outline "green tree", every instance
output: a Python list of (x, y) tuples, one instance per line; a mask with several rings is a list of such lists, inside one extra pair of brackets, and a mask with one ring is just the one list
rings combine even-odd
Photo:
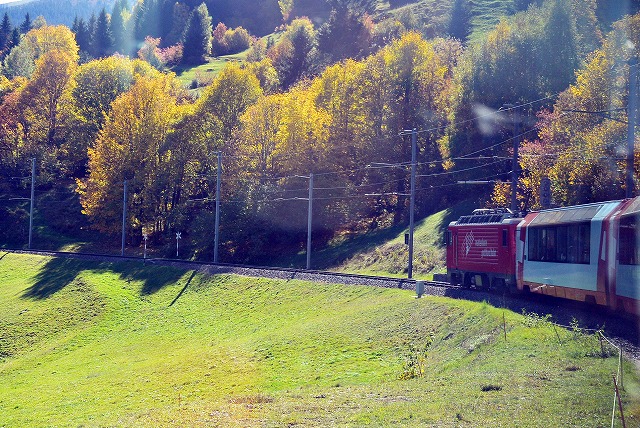
[(114, 4), (111, 12), (110, 27), (113, 43), (113, 51), (125, 54), (129, 53), (130, 50), (128, 41), (128, 37), (125, 22), (125, 16), (128, 12), (128, 9), (126, 0), (117, 0)]
[(317, 37), (318, 39), (318, 50), (329, 56), (332, 61), (339, 61), (346, 58), (356, 58), (361, 57), (369, 52), (373, 36), (373, 25), (368, 16), (350, 8), (345, 4), (337, 4), (331, 13), (328, 21), (320, 27)]
[(471, 24), (471, 8), (468, 0), (454, 0), (449, 21), (448, 30), (449, 35), (465, 43), (471, 32), (472, 27)]
[(103, 8), (98, 16), (92, 38), (93, 50), (94, 56), (99, 58), (108, 56), (112, 53), (113, 45), (113, 38), (108, 17), (104, 8)]
[(28, 33), (33, 27), (29, 14), (27, 12), (23, 21), (20, 25), (20, 31), (23, 35), (24, 34)]
[(183, 62), (190, 64), (205, 63), (205, 56), (210, 54), (212, 41), (212, 28), (211, 19), (206, 4), (203, 3), (192, 12), (183, 38)]
[(5, 12), (2, 22), (0, 24), (0, 61), (7, 55), (10, 48), (11, 35), (12, 29), (13, 29), (7, 12)]
[(316, 32), (311, 21), (305, 17), (293, 20), (278, 43), (269, 50), (268, 55), (278, 73), (282, 85), (285, 89), (290, 87), (304, 76), (312, 74), (316, 61), (316, 47), (317, 43)]

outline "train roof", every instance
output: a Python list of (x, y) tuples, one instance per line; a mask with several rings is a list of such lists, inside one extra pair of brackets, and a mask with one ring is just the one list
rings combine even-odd
[(620, 215), (623, 216), (627, 215), (640, 214), (640, 196), (634, 199), (629, 205), (627, 205)]
[[(475, 209), (471, 215), (466, 215), (462, 216), (456, 221), (450, 223), (450, 225), (459, 225), (482, 224), (500, 224), (506, 221), (512, 222), (514, 219), (513, 213), (507, 209)], [(517, 219), (519, 222), (521, 219)]]
[(615, 201), (601, 202), (574, 206), (555, 208), (544, 210), (534, 213), (535, 217), (529, 225), (536, 226), (552, 224), (556, 224), (577, 223), (589, 221), (601, 215), (605, 215), (618, 207), (622, 201), (619, 200)]

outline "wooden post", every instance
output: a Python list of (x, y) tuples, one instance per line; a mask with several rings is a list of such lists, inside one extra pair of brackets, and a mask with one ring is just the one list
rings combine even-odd
[(627, 428), (626, 427), (625, 421), (623, 413), (623, 408), (620, 395), (615, 376), (613, 376), (614, 388), (615, 386), (615, 392), (617, 399), (620, 412), (621, 420), (623, 428)]

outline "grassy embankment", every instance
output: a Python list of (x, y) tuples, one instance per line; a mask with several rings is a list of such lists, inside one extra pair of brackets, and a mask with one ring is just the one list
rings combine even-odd
[[(405, 243), (405, 234), (409, 232), (406, 226), (388, 228), (349, 238), (338, 237), (326, 247), (314, 253), (312, 257), (314, 267), (321, 269), (330, 269), (344, 272), (402, 277), (406, 276), (408, 260), (408, 247)], [(414, 233), (414, 276), (419, 279), (431, 279), (434, 273), (446, 273), (445, 260), (445, 245), (444, 238), (448, 224), (462, 215), (470, 213), (475, 206), (470, 202), (465, 202), (416, 221)], [(302, 261), (297, 261), (298, 266)]]
[[(289, 425), (312, 426), (483, 426), (560, 427), (610, 426), (613, 393), (611, 375), (617, 368), (617, 357), (600, 358), (600, 344), (593, 338), (554, 328), (537, 317), (527, 317), (482, 304), (432, 297), (415, 300), (409, 291), (270, 280), (223, 275), (209, 276), (195, 272), (131, 263), (106, 264), (1, 253), (0, 264), (0, 426), (285, 426)], [(630, 364), (625, 364), (625, 400), (627, 424), (638, 425), (638, 379)], [(503, 315), (506, 325), (506, 341), (503, 330)]]

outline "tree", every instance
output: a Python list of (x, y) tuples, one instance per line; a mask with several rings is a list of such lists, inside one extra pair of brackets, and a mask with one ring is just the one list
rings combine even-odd
[(313, 25), (309, 19), (305, 18), (299, 18), (293, 20), (278, 43), (268, 51), (268, 55), (272, 62), (274, 67), (278, 72), (281, 83), (285, 89), (290, 87), (305, 75), (311, 74), (315, 61), (316, 47), (317, 43), (316, 34)]
[(212, 35), (212, 28), (211, 19), (206, 4), (203, 3), (192, 12), (183, 38), (183, 62), (190, 64), (202, 63), (206, 61), (205, 56), (211, 53)]
[[(539, 7), (534, 4), (525, 11), (503, 20), (480, 41), (469, 46), (461, 58), (454, 77), (455, 90), (451, 90), (451, 120), (455, 125), (450, 128), (443, 142), (444, 153), (454, 158), (474, 152), (490, 156), (507, 156), (511, 145), (503, 143), (513, 132), (512, 118), (502, 113), (494, 113), (506, 103), (517, 104), (527, 104), (526, 108), (519, 109), (519, 115), (526, 118), (523, 125), (526, 130), (531, 129), (535, 125), (534, 111), (551, 106), (551, 96), (563, 90), (575, 80), (575, 70), (584, 57), (580, 57), (577, 50), (576, 16), (571, 13), (571, 0), (553, 0), (545, 2)], [(493, 168), (484, 170), (476, 169), (478, 176), (492, 176), (500, 172), (507, 175), (512, 166), (505, 164), (497, 171)], [(586, 2), (582, 7), (589, 8), (591, 2)], [(471, 120), (480, 115), (484, 120)], [(535, 100), (540, 100), (534, 104), (528, 104)], [(487, 114), (494, 111), (493, 116)]]
[(2, 22), (0, 25), (0, 60), (4, 58), (8, 53), (10, 46), (12, 27), (9, 17), (7, 12), (5, 12)]
[(26, 13), (24, 20), (20, 25), (20, 31), (23, 35), (24, 34), (28, 33), (33, 27), (29, 14), (30, 13)]
[(239, 125), (240, 117), (249, 106), (256, 102), (262, 93), (259, 82), (255, 75), (248, 70), (239, 67), (235, 65), (228, 65), (214, 81), (214, 82), (203, 91), (196, 110), (204, 115), (209, 114), (217, 118), (222, 126), (222, 141), (230, 143), (234, 131)]
[(5, 60), (5, 69), (7, 74), (12, 77), (19, 76), (29, 77), (33, 72), (36, 60), (49, 51), (56, 50), (67, 53), (72, 58), (73, 62), (78, 62), (78, 46), (75, 40), (74, 34), (65, 26), (44, 26), (32, 30), (21, 38), (19, 44), (15, 46)]
[(91, 35), (85, 21), (81, 18), (76, 17), (74, 20), (74, 23), (71, 29), (75, 34), (76, 41), (78, 45), (80, 51), (87, 53), (91, 52)]
[(294, 0), (278, 0), (278, 4), (282, 15), (282, 17), (285, 22), (288, 21), (288, 20), (293, 9), (294, 4)]
[(139, 233), (142, 226), (148, 224), (164, 227), (167, 211), (172, 209), (166, 178), (163, 174), (172, 162), (171, 152), (165, 150), (164, 145), (182, 114), (176, 98), (178, 85), (173, 76), (161, 75), (154, 78), (140, 77), (132, 87), (113, 102), (112, 108), (99, 135), (94, 148), (89, 149), (89, 177), (77, 182), (84, 213), (88, 215), (97, 229), (107, 233), (117, 233), (120, 228), (121, 205), (124, 179), (128, 180), (130, 192), (130, 208), (127, 222)]
[(72, 78), (77, 65), (76, 60), (67, 52), (59, 50), (49, 50), (40, 57), (36, 62), (35, 70), (31, 79), (24, 89), (23, 94), (25, 105), (24, 115), (28, 120), (30, 124), (28, 131), (30, 138), (43, 143), (50, 148), (56, 147), (59, 143), (56, 139), (58, 135), (60, 118), (63, 112), (61, 106), (69, 95), (70, 88), (73, 82)]
[(181, 42), (184, 33), (190, 17), (190, 13), (189, 9), (185, 4), (178, 2), (173, 2), (170, 0), (166, 0), (166, 3), (172, 3), (172, 12), (171, 27), (169, 33), (163, 39), (165, 45), (173, 45)]
[(373, 36), (373, 25), (368, 15), (360, 13), (344, 4), (337, 4), (331, 13), (328, 21), (319, 28), (318, 35), (318, 49), (330, 57), (332, 61), (338, 61), (348, 58), (358, 58), (369, 52)]
[(108, 56), (112, 53), (113, 45), (113, 39), (109, 21), (105, 10), (103, 7), (96, 21), (95, 28), (92, 39), (93, 45), (93, 52), (94, 56), (99, 58)]
[(148, 62), (150, 65), (159, 70), (163, 70), (165, 68), (165, 64), (162, 59), (159, 48), (160, 42), (160, 38), (153, 38), (148, 36), (145, 39), (144, 43), (138, 52), (138, 57), (142, 60)]
[(94, 145), (98, 133), (103, 127), (106, 116), (110, 113), (112, 103), (122, 94), (129, 90), (137, 78), (143, 76), (156, 77), (160, 74), (141, 60), (131, 60), (124, 57), (112, 56), (105, 58), (91, 61), (80, 66), (74, 76), (75, 83), (72, 92), (73, 109), (74, 114), (70, 121), (66, 134), (65, 145), (70, 171), (73, 176), (84, 177), (86, 172), (87, 164), (87, 150)]
[(124, 14), (128, 12), (128, 8), (125, 0), (119, 0), (114, 3), (111, 14), (110, 27), (113, 43), (113, 51), (125, 54), (129, 53), (128, 39), (126, 30)]
[(471, 32), (471, 8), (468, 0), (454, 0), (451, 12), (448, 29), (448, 34), (453, 37), (465, 43)]

